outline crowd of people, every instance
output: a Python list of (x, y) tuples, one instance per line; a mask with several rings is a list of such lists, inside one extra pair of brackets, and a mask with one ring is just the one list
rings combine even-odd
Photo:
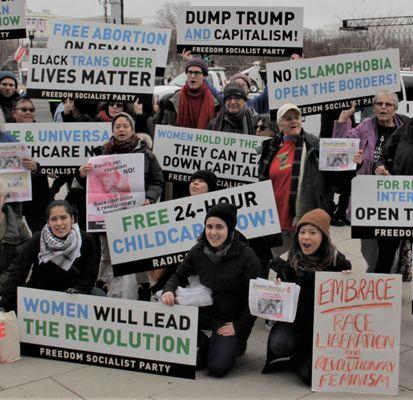
[[(244, 74), (234, 74), (221, 93), (207, 82), (208, 65), (202, 58), (189, 57), (185, 65), (186, 83), (181, 89), (160, 99), (159, 105), (151, 109), (139, 103), (111, 102), (96, 104), (74, 100), (63, 100), (54, 113), (54, 122), (111, 122), (112, 135), (106, 143), (94, 149), (96, 155), (140, 153), (144, 155), (145, 206), (156, 202), (201, 194), (217, 190), (217, 178), (211, 171), (203, 170), (193, 173), (188, 183), (165, 185), (160, 164), (151, 150), (155, 124), (159, 124), (268, 137), (260, 149), (259, 180), (271, 180), (282, 233), (283, 245), (252, 240), (250, 244), (236, 229), (237, 213), (234, 206), (221, 202), (207, 210), (203, 233), (178, 267), (114, 277), (106, 234), (86, 234), (86, 179), (93, 166), (89, 163), (79, 166), (75, 175), (54, 176), (53, 184), (49, 185), (49, 176), (40, 173), (40, 164), (33, 158), (24, 158), (23, 165), (32, 172), (32, 202), (6, 203), (9, 188), (0, 179), (0, 309), (16, 309), (16, 288), (23, 285), (36, 288), (94, 295), (129, 298), (150, 301), (153, 293), (160, 291), (160, 301), (173, 307), (177, 286), (184, 286), (191, 275), (198, 275), (201, 283), (212, 290), (213, 305), (200, 310), (197, 366), (206, 367), (213, 376), (224, 376), (232, 369), (238, 356), (244, 353), (255, 320), (248, 308), (248, 280), (268, 276), (269, 269), (276, 270), (279, 280), (298, 283), (302, 288), (295, 323), (277, 323), (272, 326), (268, 339), (266, 364), (263, 372), (270, 372), (279, 360), (296, 370), (299, 377), (308, 385), (311, 381), (311, 366), (315, 271), (351, 271), (351, 264), (331, 243), (330, 222), (337, 224), (337, 211), (332, 200), (337, 187), (327, 173), (319, 170), (319, 132), (304, 131), (300, 109), (294, 104), (285, 104), (278, 109), (275, 122), (269, 115), (267, 87), (258, 97), (249, 97), (250, 79)], [(397, 114), (398, 100), (394, 93), (380, 90), (373, 99), (373, 115), (356, 125), (353, 118), (355, 105), (335, 116), (329, 123), (323, 125), (322, 137), (360, 138), (360, 150), (356, 153), (357, 175), (413, 175), (413, 126), (410, 118)], [(10, 123), (36, 123), (36, 110), (34, 101), (18, 93), (18, 81), (11, 71), (0, 71), (0, 104), (4, 121)], [(361, 239), (361, 247), (369, 272), (390, 273), (396, 258), (396, 252), (406, 244), (397, 239)], [(339, 221), (348, 220), (349, 188), (348, 183), (341, 198)], [(3, 130), (3, 122), (0, 127), (0, 142), (16, 142), (15, 138)], [(53, 200), (64, 184), (68, 185), (66, 200)], [(137, 288), (132, 293), (118, 289), (125, 286)], [(204, 329), (211, 330), (211, 337), (205, 336)]]

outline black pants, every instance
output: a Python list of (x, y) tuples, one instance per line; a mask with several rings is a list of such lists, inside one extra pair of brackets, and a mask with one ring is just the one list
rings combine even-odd
[[(355, 176), (355, 171), (351, 171), (335, 172), (330, 171), (325, 174), (326, 180), (325, 178), (326, 184), (331, 190), (326, 193), (327, 200), (329, 212), (331, 216), (334, 214), (340, 219), (347, 216), (346, 214), (350, 198), (351, 190), (351, 181)], [(334, 192), (339, 194), (338, 204), (335, 206), (334, 199)]]
[(400, 244), (400, 238), (378, 238), (378, 258), (376, 267), (375, 272), (378, 273), (391, 273), (391, 269), (394, 261), (395, 255)]
[[(217, 377), (222, 377), (229, 373), (236, 361), (237, 357), (245, 351), (246, 347), (246, 341), (237, 336), (224, 336), (220, 335), (214, 330), (209, 341), (209, 347), (206, 355), (207, 359), (206, 366), (208, 368), (210, 375)], [(205, 343), (206, 334), (199, 330), (198, 337), (198, 343)], [(202, 349), (198, 349), (198, 351), (202, 351)]]
[(283, 364), (296, 371), (297, 374), (302, 381), (309, 386), (311, 386), (312, 372), (312, 344), (309, 339), (303, 342), (294, 324), (282, 322), (276, 322), (270, 332), (267, 343), (267, 362), (265, 367), (263, 373), (269, 372), (272, 368), (270, 367), (276, 365), (278, 360), (283, 360)]

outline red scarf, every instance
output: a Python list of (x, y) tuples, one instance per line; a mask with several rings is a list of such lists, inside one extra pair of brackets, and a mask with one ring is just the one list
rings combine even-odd
[(205, 81), (199, 90), (195, 92), (191, 92), (187, 84), (185, 84), (180, 93), (179, 98), (179, 104), (178, 113), (176, 121), (176, 125), (182, 127), (205, 129), (211, 119), (213, 119), (215, 112), (214, 99)]
[(107, 114), (105, 110), (103, 110), (98, 113), (98, 117), (104, 122), (111, 122), (112, 120), (112, 118)]

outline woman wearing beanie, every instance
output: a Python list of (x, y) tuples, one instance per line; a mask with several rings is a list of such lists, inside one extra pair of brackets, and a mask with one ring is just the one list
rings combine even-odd
[[(95, 155), (139, 153), (144, 153), (144, 167), (145, 199), (144, 205), (150, 204), (156, 202), (162, 193), (164, 182), (161, 168), (154, 154), (146, 147), (146, 142), (140, 139), (134, 130), (134, 120), (128, 113), (120, 112), (112, 118), (112, 137), (101, 147), (95, 148)], [(148, 272), (114, 278), (112, 268), (106, 234), (100, 234), (101, 256), (99, 271), (99, 278), (107, 288), (109, 296), (114, 297), (131, 298), (133, 294), (129, 295), (119, 290), (121, 280), (128, 279), (136, 279), (141, 289), (139, 299), (144, 300), (150, 300), (151, 295)], [(93, 167), (91, 163), (87, 163), (79, 168), (76, 178), (85, 188), (85, 178), (89, 172)]]
[[(178, 286), (185, 286), (187, 278), (192, 275), (199, 275), (201, 284), (211, 289), (214, 302), (210, 309), (210, 318), (212, 322), (212, 332), (206, 357), (206, 365), (211, 375), (219, 377), (226, 375), (233, 367), (237, 357), (245, 351), (248, 338), (256, 318), (249, 313), (248, 300), (249, 280), (262, 276), (262, 270), (259, 262), (253, 250), (245, 243), (245, 239), (235, 229), (237, 220), (235, 207), (226, 203), (219, 203), (208, 210), (205, 220), (205, 228), (198, 242), (188, 253), (183, 262), (165, 285), (162, 296), (162, 301), (166, 304), (172, 306), (175, 301), (175, 291)], [(197, 367), (202, 369), (204, 360), (198, 353), (197, 362)], [(205, 335), (200, 331), (198, 335), (198, 344), (200, 352), (200, 342), (205, 340)]]
[(292, 244), (287, 254), (273, 259), (270, 266), (277, 274), (279, 281), (292, 282), (299, 284), (301, 288), (296, 317), (294, 323), (276, 322), (270, 332), (267, 343), (267, 361), (262, 373), (267, 373), (284, 365), (295, 370), (302, 381), (311, 386), (314, 309), (315, 271), (348, 272), (351, 268), (351, 263), (332, 245), (329, 231), (330, 223), (330, 217), (323, 209), (315, 209), (304, 214), (297, 224)]

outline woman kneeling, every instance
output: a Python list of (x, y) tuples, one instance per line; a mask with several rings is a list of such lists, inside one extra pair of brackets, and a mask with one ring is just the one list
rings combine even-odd
[[(188, 277), (192, 275), (199, 275), (201, 284), (211, 289), (214, 302), (209, 311), (212, 324), (212, 332), (207, 353), (206, 364), (210, 374), (219, 377), (226, 375), (233, 367), (238, 356), (246, 350), (246, 344), (255, 320), (249, 311), (248, 302), (249, 280), (254, 279), (263, 275), (261, 266), (254, 252), (245, 242), (244, 238), (235, 229), (237, 219), (235, 207), (225, 203), (221, 203), (210, 208), (207, 213), (205, 221), (205, 228), (198, 243), (190, 250), (182, 263), (166, 284), (163, 291), (162, 300), (165, 304), (172, 306), (175, 301), (175, 291), (178, 286), (184, 286)], [(201, 344), (205, 339), (205, 335), (200, 330), (198, 340), (199, 352)], [(198, 358), (196, 367), (200, 368), (202, 361)]]
[(314, 309), (315, 271), (348, 272), (351, 268), (351, 263), (332, 245), (329, 232), (330, 217), (323, 209), (315, 209), (303, 215), (298, 222), (292, 244), (288, 254), (272, 259), (270, 266), (278, 275), (278, 281), (293, 282), (301, 286), (296, 317), (294, 323), (276, 322), (269, 334), (267, 345), (267, 362), (262, 372), (266, 373), (286, 365), (295, 370), (302, 381), (311, 386)]

